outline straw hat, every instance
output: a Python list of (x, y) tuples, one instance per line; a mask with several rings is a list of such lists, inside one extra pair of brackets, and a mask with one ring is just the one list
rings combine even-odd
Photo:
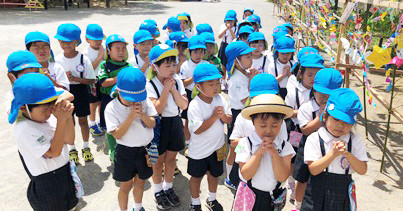
[(251, 119), (251, 115), (259, 113), (278, 113), (285, 114), (285, 118), (289, 118), (291, 117), (293, 113), (293, 109), (289, 106), (286, 105), (284, 101), (280, 96), (272, 94), (262, 94), (255, 97), (251, 100), (251, 105), (243, 109), (241, 113), (243, 117), (249, 120)]

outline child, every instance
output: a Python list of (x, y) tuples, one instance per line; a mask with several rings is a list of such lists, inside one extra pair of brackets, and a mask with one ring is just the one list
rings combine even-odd
[[(111, 94), (112, 89), (116, 83), (119, 71), (128, 66), (127, 59), (127, 43), (123, 37), (116, 34), (112, 34), (106, 39), (107, 57), (106, 61), (102, 62), (100, 66), (99, 79), (101, 95), (101, 108), (100, 123), (101, 127), (106, 127), (104, 113), (106, 107), (109, 102), (112, 101)], [(109, 153), (111, 162), (114, 162), (114, 158), (116, 142), (114, 138), (111, 134), (107, 134), (107, 140), (109, 148)]]
[[(66, 23), (59, 26), (55, 37), (59, 42), (64, 53), (56, 57), (56, 62), (62, 65), (70, 81), (70, 92), (74, 95), (74, 99), (73, 103), (75, 108), (73, 113), (77, 116), (81, 131), (83, 142), (82, 156), (83, 156), (85, 162), (93, 161), (93, 157), (90, 151), (89, 144), (89, 127), (87, 117), (90, 113), (90, 100), (89, 85), (94, 84), (96, 81), (95, 73), (91, 62), (87, 56), (78, 52), (75, 48), (82, 42), (80, 37), (81, 31), (79, 27), (70, 23)], [(69, 152), (71, 161), (72, 160), (78, 165), (78, 154), (75, 145), (69, 145)]]
[(69, 90), (69, 81), (67, 77), (66, 73), (61, 65), (54, 62), (53, 54), (50, 48), (50, 41), (48, 35), (41, 32), (36, 31), (28, 33), (25, 37), (25, 41), (26, 49), (31, 52), (35, 54), (35, 56), (42, 67), (40, 71), (42, 73), (49, 77), (49, 79), (54, 83), (55, 87), (67, 90)]
[(173, 16), (168, 19), (167, 24), (166, 23), (163, 27), (163, 30), (167, 30), (167, 32), (163, 38), (162, 42), (165, 43), (166, 40), (169, 40), (169, 34), (173, 32), (182, 31), (181, 29), (180, 22), (176, 17)]
[[(194, 88), (195, 84), (193, 80), (193, 72), (197, 65), (202, 64), (206, 64), (210, 63), (204, 60), (203, 60), (206, 50), (206, 43), (203, 37), (199, 35), (195, 35), (189, 39), (189, 45), (188, 45), (190, 53), (190, 59), (186, 61), (181, 65), (180, 72), (180, 76), (184, 84), (187, 95), (188, 102), (190, 102), (192, 98), (192, 91)], [(188, 110), (184, 109), (181, 116), (185, 121), (185, 137), (186, 141), (190, 139), (190, 134), (188, 128), (187, 111)]]
[(255, 31), (255, 32), (259, 32), (259, 29), (262, 28), (261, 23), (261, 21), (260, 16), (256, 15), (257, 14), (253, 14), (249, 16), (248, 16), (246, 20), (247, 20), (247, 22), (251, 23)]
[(295, 190), (296, 210), (299, 210), (301, 205), (306, 186), (306, 182), (308, 182), (309, 176), (309, 171), (307, 166), (304, 162), (304, 148), (306, 139), (309, 135), (318, 130), (321, 125), (320, 116), (323, 112), (326, 106), (327, 100), (332, 91), (341, 87), (343, 79), (341, 73), (337, 70), (330, 68), (320, 70), (316, 75), (313, 88), (313, 97), (308, 102), (301, 105), (297, 115), (299, 126), (303, 134), (303, 136), (299, 144), (293, 170), (293, 178), (297, 181)]
[(149, 31), (152, 36), (154, 39), (153, 46), (154, 46), (161, 43), (156, 39), (159, 37), (160, 37), (160, 32), (157, 24), (155, 20), (149, 19), (143, 21), (139, 28), (139, 30), (145, 30)]
[(279, 83), (280, 91), (280, 95), (284, 100), (287, 94), (286, 84), (287, 86), (288, 77), (291, 76), (291, 68), (294, 64), (293, 57), (295, 50), (295, 41), (292, 37), (284, 36), (276, 40), (274, 44), (275, 49), (274, 54), (274, 60), (269, 66), (269, 73), (275, 76)]
[[(293, 67), (291, 69), (292, 74), (289, 78), (287, 84), (287, 92), (292, 89), (296, 89), (295, 88), (298, 83), (297, 77), (299, 73), (300, 67), (300, 62), (302, 57), (308, 54), (319, 54), (318, 50), (312, 47), (308, 46), (299, 50), (297, 55), (297, 59), (298, 61), (294, 63)], [(324, 63), (324, 60), (323, 61)], [(323, 66), (323, 63), (322, 64)]]
[[(102, 45), (102, 41), (105, 37), (102, 29), (98, 24), (88, 24), (86, 31), (86, 40), (89, 45), (86, 49), (83, 54), (87, 56), (90, 60), (95, 71), (96, 78), (98, 77), (100, 64), (104, 59), (104, 48)], [(100, 125), (96, 123), (96, 112), (97, 108), (100, 109), (101, 101), (100, 85), (99, 85), (98, 80), (95, 84), (90, 86), (91, 91), (90, 96), (90, 113), (89, 117), (90, 123), (90, 133), (94, 136), (100, 136), (104, 134), (104, 131), (102, 131)]]
[(219, 51), (218, 56), (220, 59), (222, 63), (224, 72), (227, 72), (226, 65), (227, 65), (226, 48), (230, 42), (231, 43), (236, 37), (237, 31), (236, 23), (237, 25), (237, 15), (235, 11), (233, 10), (228, 10), (225, 16), (224, 20), (224, 24), (221, 25), (219, 32), (218, 38), (222, 40)]
[(189, 57), (188, 49), (189, 37), (188, 39), (184, 32), (180, 31), (177, 32), (173, 32), (169, 34), (169, 40), (175, 41), (174, 42), (174, 47), (172, 48), (176, 48), (178, 50), (177, 65), (177, 69), (176, 73), (179, 75), (182, 64), (187, 61)]
[(252, 62), (252, 67), (256, 69), (261, 73), (266, 72), (266, 74), (269, 70), (269, 67), (272, 62), (272, 60), (268, 57), (262, 54), (266, 49), (267, 51), (267, 43), (265, 39), (264, 34), (260, 32), (254, 32), (249, 35), (248, 40), (249, 46), (256, 49), (252, 52), (253, 64)]
[(193, 23), (191, 19), (190, 14), (189, 14), (185, 12), (177, 15), (177, 19), (180, 21), (180, 25), (181, 29), (186, 35), (189, 39), (190, 38), (195, 35), (196, 35), (196, 31), (193, 28)]
[(224, 152), (219, 153), (220, 150), (225, 149), (224, 132), (224, 124), (229, 124), (231, 121), (231, 112), (229, 106), (224, 98), (219, 95), (220, 85), (220, 80), (222, 76), (214, 65), (210, 64), (200, 64), (195, 68), (193, 76), (196, 88), (200, 93), (190, 102), (189, 107), (188, 118), (190, 123), (188, 128), (191, 132), (191, 137), (188, 150), (188, 174), (191, 175), (190, 182), (191, 203), (190, 208), (191, 211), (201, 211), (200, 190), (200, 185), (203, 178), (207, 173), (209, 190), (206, 205), (209, 210), (218, 211), (223, 211), (223, 207), (216, 199), (216, 195), (218, 183), (218, 179), (223, 173), (223, 166)]
[(254, 9), (252, 8), (246, 7), (248, 8), (244, 8), (243, 17), (243, 19), (245, 19), (254, 14)]
[(272, 57), (274, 56), (274, 52), (275, 48), (274, 49), (274, 44), (278, 38), (285, 36), (288, 34), (288, 31), (286, 27), (282, 26), (276, 26), (278, 27), (274, 28), (272, 36), (273, 38), (273, 45), (269, 46), (267, 51), (265, 53), (268, 57)]
[(239, 34), (236, 40), (239, 41), (245, 41), (243, 42), (248, 43), (248, 39), (249, 35), (253, 33), (254, 31), (253, 27), (248, 25), (246, 25), (241, 27), (240, 26), (239, 33)]
[(141, 70), (145, 76), (147, 76), (150, 65), (150, 63), (148, 55), (152, 47), (153, 47), (154, 39), (150, 33), (151, 32), (149, 32), (145, 30), (139, 30), (134, 34), (133, 39), (133, 43), (134, 48), (137, 52), (134, 56), (130, 62), (132, 66)]
[(351, 130), (356, 121), (357, 114), (362, 111), (362, 106), (359, 98), (353, 90), (345, 88), (340, 88), (330, 94), (322, 119), (322, 127), (316, 132), (311, 134), (307, 139), (304, 151), (304, 160), (308, 167), (311, 174), (302, 204), (301, 211), (312, 210), (349, 210), (357, 204), (355, 197), (350, 195), (350, 190), (355, 196), (355, 188), (351, 173), (356, 172), (361, 175), (366, 174), (368, 158), (365, 148), (365, 143), (356, 135)]
[[(155, 196), (158, 209), (169, 209), (171, 206), (176, 207), (180, 205), (180, 200), (173, 188), (173, 180), (176, 158), (177, 153), (185, 148), (184, 140), (183, 125), (181, 118), (179, 117), (180, 109), (185, 110), (188, 104), (185, 89), (181, 80), (173, 78), (176, 74), (176, 58), (178, 51), (164, 44), (160, 44), (151, 49), (149, 56), (154, 75), (146, 85), (147, 95), (154, 104), (158, 113), (161, 117), (161, 125), (160, 138), (158, 147), (159, 157), (156, 163), (153, 167), (153, 179), (155, 191)], [(165, 165), (164, 176), (164, 185), (162, 178), (162, 170)]]
[(153, 129), (156, 123), (154, 117), (157, 113), (153, 104), (147, 97), (147, 93), (145, 89), (146, 83), (146, 79), (143, 73), (138, 68), (126, 67), (120, 71), (117, 77), (117, 85), (113, 88), (117, 91), (118, 96), (108, 104), (105, 110), (105, 116), (107, 128), (107, 132), (115, 138), (117, 143), (115, 157), (115, 165), (113, 177), (115, 180), (120, 182), (120, 186), (118, 196), (120, 210), (127, 210), (130, 190), (133, 188), (134, 205), (133, 211), (145, 211), (142, 205), (142, 201), (145, 181), (152, 176), (152, 169), (147, 160), (148, 156), (145, 147), (150, 143), (154, 136)]
[(206, 23), (202, 23), (204, 24), (198, 24), (196, 27), (197, 35), (201, 35), (202, 33), (207, 32), (214, 34), (212, 27), (208, 24)]
[(208, 61), (209, 63), (214, 65), (220, 72), (220, 73), (223, 77), (223, 83), (226, 79), (226, 73), (224, 73), (222, 67), (221, 60), (216, 56), (218, 48), (216, 42), (215, 44), (214, 34), (209, 32), (203, 32), (201, 35), (204, 39), (206, 43), (206, 54), (204, 60)]
[(283, 26), (287, 27), (288, 31), (288, 34), (291, 36), (293, 36), (294, 30), (294, 26), (290, 23), (288, 22), (282, 25)]
[[(75, 135), (72, 114), (74, 108), (73, 104), (65, 100), (56, 101), (62, 91), (56, 92), (55, 88), (51, 80), (47, 77), (41, 74), (35, 73), (31, 73), (22, 76), (15, 81), (13, 88), (14, 99), (13, 100), (10, 114), (8, 120), (10, 124), (16, 122), (14, 128), (15, 139), (23, 165), (30, 179), (30, 183), (28, 187), (27, 194), (28, 200), (34, 211), (51, 210), (69, 210), (74, 209), (78, 202), (75, 192), (75, 185), (71, 175), (68, 150), (65, 144), (73, 144)], [(21, 110), (22, 116), (18, 117)]]
[(240, 174), (247, 183), (250, 189), (255, 193), (256, 199), (252, 209), (255, 211), (274, 211), (273, 202), (285, 190), (280, 188), (281, 183), (287, 180), (291, 172), (291, 159), (295, 154), (293, 148), (287, 141), (279, 137), (281, 126), (284, 118), (289, 118), (292, 114), (292, 108), (286, 105), (280, 96), (271, 94), (263, 94), (252, 98), (251, 105), (242, 111), (242, 116), (247, 119), (252, 120), (255, 130), (250, 136), (242, 138), (239, 143), (235, 151), (237, 153), (236, 160), (240, 167)]

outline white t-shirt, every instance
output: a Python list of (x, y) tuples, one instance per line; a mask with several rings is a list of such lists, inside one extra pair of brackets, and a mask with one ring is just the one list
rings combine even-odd
[(30, 120), (24, 117), (19, 117), (16, 122), (14, 127), (14, 131), (15, 139), (19, 152), (20, 152), (29, 171), (33, 176), (37, 176), (57, 169), (65, 165), (69, 162), (69, 155), (68, 150), (66, 145), (63, 146), (61, 154), (57, 157), (47, 158), (44, 157), (45, 153), (50, 149), (51, 145), (55, 132), (57, 124), (57, 120), (52, 114), (49, 119), (45, 123), (41, 123)]
[(64, 87), (68, 90), (69, 90), (70, 81), (69, 81), (65, 71), (62, 66), (62, 65), (59, 64), (54, 62), (49, 62), (48, 68), (50, 75), (51, 78), (58, 83)]
[[(278, 182), (279, 181), (275, 178), (271, 156), (267, 151), (262, 158), (260, 162), (259, 166), (255, 174), (251, 180), (251, 183), (253, 187), (260, 190), (269, 192), (274, 190)], [(255, 131), (253, 134), (249, 136), (252, 143), (252, 149), (247, 137), (242, 138), (239, 142), (238, 146), (235, 150), (236, 154), (236, 163), (245, 163), (249, 161), (252, 156), (258, 149), (262, 142), (262, 140)], [(274, 147), (278, 150), (281, 157), (284, 157), (290, 155), (295, 155), (293, 148), (289, 142), (283, 140), (278, 137), (274, 140)], [(283, 141), (285, 142), (284, 149), (282, 146)]]
[(194, 133), (203, 123), (205, 121), (213, 115), (213, 111), (216, 106), (223, 106), (225, 114), (231, 115), (231, 111), (227, 102), (221, 95), (216, 95), (213, 99), (211, 103), (209, 104), (203, 101), (197, 96), (190, 102), (188, 112), (188, 116), (189, 124), (188, 128), (191, 133), (190, 143), (188, 149), (188, 156), (193, 159), (201, 159), (205, 158), (209, 156), (216, 150), (222, 147), (224, 143), (224, 123), (219, 119), (214, 122), (210, 127), (210, 128), (200, 134), (196, 134)]
[[(197, 65), (202, 64), (208, 64), (210, 63), (202, 59), (199, 63), (195, 63), (190, 59), (188, 60), (187, 60), (181, 65), (180, 70), (180, 76), (182, 80), (190, 78), (194, 77), (193, 76), (194, 69), (195, 69)], [(195, 84), (193, 81), (192, 83), (185, 87), (187, 89), (191, 91), (193, 91)]]
[[(283, 64), (277, 59), (270, 63), (268, 70), (268, 74), (269, 73), (276, 77), (276, 78), (283, 73), (283, 69), (286, 65), (292, 67), (295, 62), (292, 60), (286, 63), (287, 64)], [(285, 76), (280, 82), (279, 80), (279, 84), (280, 88), (286, 88), (288, 80), (288, 76)], [(276, 66), (277, 68), (277, 75), (276, 72)], [(291, 72), (291, 69), (290, 70)]]
[(228, 92), (230, 103), (231, 108), (239, 110), (244, 108), (245, 106), (241, 101), (244, 99), (249, 97), (249, 78), (243, 74), (243, 73), (236, 69), (235, 68), (233, 75), (229, 78), (228, 85)]
[[(129, 62), (132, 66), (132, 67), (136, 68), (141, 69), (145, 63), (143, 59), (141, 58), (140, 54), (136, 54)], [(145, 76), (147, 77), (150, 67), (149, 68), (148, 67), (144, 73)]]
[[(79, 53), (73, 58), (67, 58), (62, 54), (59, 55), (55, 58), (56, 62), (63, 66), (63, 67), (66, 72), (70, 71), (74, 77), (81, 77), (81, 73), (83, 73), (83, 77), (81, 78), (90, 79), (96, 79), (94, 70), (91, 62), (88, 57), (80, 53)], [(83, 55), (83, 64), (81, 64), (81, 55)], [(77, 82), (72, 82), (69, 84), (80, 84)]]
[[(169, 93), (165, 109), (161, 115), (163, 117), (173, 117), (179, 115), (179, 108), (176, 103), (171, 93)], [(150, 98), (158, 99), (158, 96), (155, 90), (150, 81), (147, 81), (146, 88), (147, 93), (147, 97)], [(176, 82), (178, 86), (178, 90), (181, 95), (186, 95), (186, 92), (182, 81), (174, 77)], [(152, 80), (157, 88), (160, 96), (164, 87), (157, 77), (154, 77)]]
[(297, 117), (298, 121), (300, 127), (303, 127), (313, 120), (314, 120), (313, 116), (313, 112), (315, 112), (317, 118), (318, 117), (320, 116), (320, 108), (315, 99), (313, 98), (312, 97), (309, 101), (301, 105), (301, 106), (299, 109)]
[[(271, 58), (264, 55), (263, 55), (258, 59), (253, 59), (252, 67), (258, 70), (259, 72), (260, 73), (264, 73), (262, 72), (268, 73), (269, 71), (270, 62), (271, 64), (272, 60), (270, 59)], [(266, 61), (266, 62), (263, 61), (267, 60)], [(264, 67), (263, 65), (264, 63)]]
[[(91, 63), (95, 61), (98, 56), (99, 52), (99, 50), (96, 50), (89, 46), (84, 50), (83, 54), (88, 57), (91, 62)], [(97, 76), (99, 75), (99, 70), (100, 64), (98, 64), (98, 66), (94, 69), (96, 77)]]
[[(352, 141), (351, 154), (361, 161), (367, 162), (368, 158), (365, 145), (363, 141), (358, 136), (353, 133), (349, 133), (338, 138), (334, 137), (327, 131), (325, 127), (321, 127), (318, 131), (311, 134), (307, 139), (304, 150), (304, 160), (306, 164), (310, 161), (317, 161), (323, 157), (321, 151), (318, 133), (324, 141), (324, 147), (327, 154), (333, 147), (333, 142), (339, 140), (343, 140), (347, 144), (350, 138), (350, 134), (353, 134)], [(328, 167), (328, 172), (332, 173), (341, 174), (345, 174), (346, 167), (350, 166), (348, 160), (342, 155), (340, 155), (334, 159)], [(350, 174), (355, 171), (350, 167), (349, 172)]]
[[(229, 44), (229, 43), (233, 42), (233, 40), (237, 37), (233, 38), (230, 32), (230, 31), (227, 30), (225, 34), (222, 38), (222, 41)], [(219, 34), (220, 34), (227, 29), (226, 25), (225, 23), (220, 26)], [(234, 26), (230, 29), (236, 34), (236, 27)]]
[[(139, 147), (148, 145), (154, 137), (154, 133), (152, 128), (148, 128), (142, 121), (140, 117), (138, 117), (132, 122), (125, 135), (123, 135), (120, 139), (116, 139), (117, 143), (129, 147)], [(115, 98), (106, 106), (105, 111), (105, 121), (107, 128), (107, 132), (109, 133), (117, 129), (127, 118), (131, 111), (131, 108), (124, 105), (120, 102), (118, 98)], [(144, 113), (150, 116), (158, 116), (157, 112), (153, 104), (149, 98), (145, 98), (147, 99), (141, 102)]]
[(185, 28), (184, 32), (187, 37), (190, 38), (195, 35), (196, 35), (196, 30), (192, 29), (188, 29), (190, 28), (186, 29)]
[[(299, 102), (299, 106), (302, 106), (304, 103), (309, 101), (311, 89), (308, 89), (303, 86), (302, 83), (298, 83), (298, 84), (296, 87), (298, 91)], [(294, 110), (298, 110), (299, 108), (297, 104), (296, 97), (296, 88), (289, 90), (285, 99), (285, 103), (289, 106), (291, 106)], [(298, 119), (296, 118), (291, 118), (294, 123), (297, 124), (298, 124)]]

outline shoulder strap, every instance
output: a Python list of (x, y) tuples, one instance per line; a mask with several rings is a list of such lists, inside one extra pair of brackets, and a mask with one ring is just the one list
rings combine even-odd
[[(353, 133), (350, 132), (350, 137), (347, 147), (348, 152), (350, 152), (351, 154), (352, 150), (352, 139)], [(350, 165), (347, 169), (346, 167), (345, 174), (346, 175), (350, 174), (349, 173)]]
[(265, 67), (267, 56), (265, 55), (263, 59), (263, 62), (262, 69), (264, 73)]
[(299, 110), (300, 107), (299, 94), (297, 86), (295, 89), (296, 95), (296, 99), (297, 107)]
[[(320, 145), (321, 153), (323, 157), (326, 155), (324, 144), (324, 142), (320, 135), (319, 134), (318, 132), (319, 139)], [(326, 172), (328, 172), (328, 166), (326, 169)]]
[(275, 73), (275, 77), (278, 77), (277, 62), (276, 58), (274, 61)]
[(312, 119), (315, 119), (316, 117), (316, 112), (314, 110), (312, 113)]
[(138, 59), (136, 55), (135, 56), (136, 64), (139, 65)]
[[(175, 85), (177, 90), (179, 91), (179, 87), (176, 79), (175, 80)], [(179, 106), (177, 106), (178, 108), (178, 115), (180, 115), (180, 110)], [(189, 103), (189, 102), (188, 101), (188, 103)]]
[(80, 77), (83, 78), (84, 78), (84, 73), (85, 69), (84, 62), (84, 56), (85, 55), (81, 54), (80, 63), (80, 65), (84, 68), (82, 72), (80, 72)]
[(152, 80), (151, 78), (150, 82), (154, 89), (157, 95), (158, 100), (160, 97), (160, 96), (159, 92), (155, 84)]

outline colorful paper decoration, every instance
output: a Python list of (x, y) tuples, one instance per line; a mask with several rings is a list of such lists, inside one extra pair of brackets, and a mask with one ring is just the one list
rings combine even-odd
[(374, 49), (371, 55), (367, 57), (367, 60), (371, 61), (375, 66), (378, 69), (382, 67), (382, 66), (389, 63), (391, 59), (391, 53), (392, 49), (390, 48), (384, 49), (377, 46), (374, 46)]

